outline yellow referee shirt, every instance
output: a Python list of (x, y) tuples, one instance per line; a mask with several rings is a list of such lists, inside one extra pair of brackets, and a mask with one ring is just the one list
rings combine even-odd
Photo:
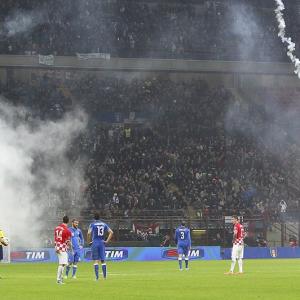
[(4, 233), (0, 228), (0, 238), (4, 238), (5, 237)]

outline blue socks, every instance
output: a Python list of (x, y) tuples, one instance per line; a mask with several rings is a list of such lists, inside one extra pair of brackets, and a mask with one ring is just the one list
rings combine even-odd
[[(101, 268), (102, 266), (102, 271), (104, 279), (106, 279), (107, 275), (107, 270), (106, 263), (102, 263)], [(94, 264), (94, 267), (96, 278), (97, 281), (99, 278), (99, 266), (98, 264)], [(73, 271), (74, 273), (74, 268)], [(76, 270), (75, 271), (76, 273)]]
[(66, 271), (66, 275), (68, 278), (69, 272), (71, 267), (68, 265), (67, 264)]
[(72, 277), (74, 277), (76, 274), (77, 269), (77, 265), (73, 265), (72, 273)]
[[(183, 259), (185, 260), (185, 269), (187, 270), (189, 266), (189, 259), (187, 258)], [(182, 260), (184, 260), (180, 257), (179, 259), (178, 257), (179, 269), (182, 270)]]
[(180, 270), (182, 270), (182, 258), (180, 258), (178, 259), (179, 265)]
[(94, 264), (94, 269), (96, 277), (96, 280), (100, 279), (99, 278), (99, 265), (98, 264)]
[[(77, 270), (77, 265), (73, 265), (72, 272), (72, 276), (73, 278), (76, 274)], [(69, 264), (66, 268), (66, 276), (68, 277), (71, 267)]]
[(106, 280), (107, 272), (106, 263), (102, 263), (102, 268), (103, 276)]
[(189, 260), (187, 259), (185, 259), (185, 266), (187, 270), (188, 268)]

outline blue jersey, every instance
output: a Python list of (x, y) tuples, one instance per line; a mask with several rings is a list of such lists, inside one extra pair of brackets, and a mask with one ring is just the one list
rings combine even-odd
[(84, 240), (82, 232), (79, 228), (69, 227), (69, 229), (71, 233), (71, 239), (72, 249), (75, 251), (80, 249), (84, 244)]
[(93, 244), (102, 243), (103, 243), (106, 234), (110, 229), (108, 225), (98, 220), (90, 224), (89, 228), (89, 232), (91, 235)]
[(181, 226), (177, 228), (175, 234), (175, 241), (178, 246), (185, 245), (183, 246), (191, 247), (191, 242), (190, 231), (187, 227)]

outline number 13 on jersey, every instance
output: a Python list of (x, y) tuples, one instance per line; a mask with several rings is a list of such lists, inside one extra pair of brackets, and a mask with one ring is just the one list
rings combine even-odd
[(98, 236), (101, 236), (101, 238), (104, 234), (104, 226), (97, 226), (98, 232)]

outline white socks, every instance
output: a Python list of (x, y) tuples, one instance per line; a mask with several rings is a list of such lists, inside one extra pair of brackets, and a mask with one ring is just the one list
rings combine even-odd
[(243, 260), (242, 259), (238, 259), (239, 272), (242, 273), (243, 273)]
[(236, 260), (232, 260), (231, 265), (230, 272), (234, 273), (233, 272), (236, 264)]
[(60, 265), (58, 266), (57, 275), (57, 281), (61, 281), (63, 277), (64, 267), (65, 266)]
[[(238, 261), (239, 273), (243, 273), (243, 261), (241, 258), (237, 260)], [(236, 260), (232, 260), (231, 265), (230, 272), (232, 272), (233, 274), (235, 266), (236, 265)]]

